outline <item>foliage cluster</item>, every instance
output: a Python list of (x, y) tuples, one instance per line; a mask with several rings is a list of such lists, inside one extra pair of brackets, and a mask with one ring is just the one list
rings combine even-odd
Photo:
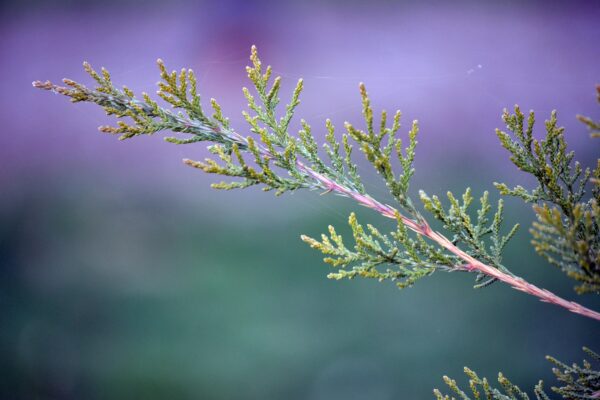
[[(600, 187), (597, 183), (600, 173), (600, 158), (594, 171), (589, 168), (583, 169), (579, 162), (574, 161), (574, 151), (567, 151), (567, 144), (564, 137), (564, 128), (558, 126), (556, 112), (552, 113), (550, 120), (545, 122), (546, 134), (542, 140), (538, 140), (533, 137), (534, 113), (530, 112), (525, 125), (525, 116), (517, 106), (514, 115), (504, 112), (503, 119), (512, 135), (500, 130), (496, 132), (502, 144), (511, 154), (511, 160), (519, 169), (534, 176), (539, 185), (531, 191), (519, 186), (510, 190), (506, 184), (495, 183), (501, 194), (519, 197), (528, 203), (532, 203), (537, 219), (530, 231), (533, 237), (532, 243), (537, 253), (580, 283), (575, 289), (579, 293), (600, 292)], [(592, 195), (586, 199), (585, 195), (591, 175), (597, 184), (591, 188)], [(581, 118), (593, 130), (597, 125), (590, 118)], [(597, 132), (591, 134), (597, 136)]]

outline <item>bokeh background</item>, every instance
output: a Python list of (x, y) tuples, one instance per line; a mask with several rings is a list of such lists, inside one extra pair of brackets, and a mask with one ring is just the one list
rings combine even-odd
[[(502, 109), (518, 103), (524, 110), (535, 109), (540, 123), (556, 108), (570, 144), (584, 164), (592, 165), (599, 151), (575, 117), (577, 113), (599, 117), (593, 86), (600, 82), (600, 2), (483, 2), (301, 1), (293, 2), (207, 1), (2, 1), (0, 4), (0, 394), (1, 399), (427, 399), (446, 373), (466, 383), (461, 371), (464, 364), (493, 379), (500, 369), (521, 386), (529, 389), (541, 378), (553, 384), (547, 353), (569, 362), (582, 359), (581, 345), (600, 349), (599, 325), (498, 284), (476, 292), (468, 275), (439, 273), (402, 292), (390, 284), (365, 281), (337, 282), (326, 280), (327, 269), (318, 255), (299, 240), (300, 233), (317, 235), (333, 223), (344, 233), (347, 216), (354, 209), (365, 222), (392, 229), (390, 223), (340, 197), (301, 193), (276, 198), (255, 188), (236, 193), (210, 190), (213, 178), (181, 165), (181, 158), (204, 158), (204, 145), (176, 146), (164, 143), (159, 135), (122, 142), (95, 129), (111, 120), (93, 105), (67, 103), (65, 98), (32, 89), (31, 81), (68, 77), (89, 83), (80, 66), (83, 59), (112, 70), (114, 82), (153, 94), (157, 77), (155, 58), (162, 57), (170, 68), (192, 67), (198, 74), (203, 98), (217, 97), (239, 132), (247, 132), (240, 113), (246, 104), (241, 93), (250, 45), (256, 43), (263, 59), (284, 77), (284, 95), (300, 76), (305, 78), (305, 92), (298, 112), (322, 137), (324, 120), (361, 122), (357, 82), (366, 82), (376, 108), (403, 109), (405, 133), (411, 120), (420, 119), (421, 131), (413, 188), (439, 194), (472, 186), (476, 195), (487, 189), (497, 198), (492, 181), (531, 185), (533, 181), (515, 171), (494, 134)], [(571, 281), (537, 257), (529, 246), (530, 207), (507, 199), (507, 223), (521, 222), (524, 227), (506, 254), (506, 265), (531, 281), (591, 307), (600, 308), (599, 298), (574, 295)], [(363, 162), (361, 169), (371, 194), (390, 202), (383, 186)]]

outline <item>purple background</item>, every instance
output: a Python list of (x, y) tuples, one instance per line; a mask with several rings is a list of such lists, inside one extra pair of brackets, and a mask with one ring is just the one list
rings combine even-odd
[[(1, 282), (3, 390), (4, 398), (140, 397), (153, 398), (424, 398), (440, 385), (443, 372), (458, 378), (465, 363), (492, 377), (501, 369), (527, 389), (539, 378), (551, 379), (543, 355), (550, 353), (575, 362), (581, 345), (598, 346), (597, 325), (499, 286), (474, 292), (467, 277), (440, 274), (404, 293), (388, 285), (360, 282), (335, 283), (327, 281), (319, 257), (297, 240), (299, 233), (319, 234), (330, 222), (342, 227), (349, 211), (358, 208), (347, 201), (308, 193), (276, 199), (255, 189), (235, 193), (210, 191), (211, 178), (181, 165), (180, 158), (204, 158), (204, 145), (172, 146), (155, 136), (121, 142), (94, 129), (111, 121), (97, 108), (31, 89), (31, 81), (67, 77), (91, 84), (81, 68), (82, 60), (110, 69), (115, 83), (154, 94), (157, 79), (156, 58), (161, 57), (169, 68), (191, 67), (197, 72), (203, 99), (217, 98), (239, 132), (248, 133), (240, 112), (246, 105), (241, 92), (251, 43), (257, 45), (262, 59), (284, 78), (283, 103), (299, 76), (306, 80), (298, 116), (308, 121), (321, 138), (325, 117), (341, 128), (344, 121), (361, 122), (357, 82), (365, 82), (376, 109), (402, 109), (404, 133), (414, 118), (422, 124), (413, 187), (437, 194), (470, 186), (497, 194), (490, 183), (499, 179), (511, 184), (533, 184), (513, 168), (494, 134), (503, 108), (519, 104), (524, 110), (535, 109), (539, 124), (556, 108), (571, 147), (586, 166), (594, 163), (599, 150), (574, 115), (598, 115), (593, 86), (600, 82), (600, 2), (582, 2), (348, 2), (183, 2), (5, 2), (0, 7), (0, 74), (2, 78), (0, 154), (0, 260)], [(515, 272), (573, 299), (572, 283), (533, 254), (525, 228), (505, 261)], [(532, 216), (527, 205), (508, 200), (507, 220), (528, 226)], [(387, 201), (385, 189), (362, 163), (369, 192)], [(588, 295), (578, 300), (598, 308), (600, 303)], [(365, 210), (364, 217), (381, 222)]]

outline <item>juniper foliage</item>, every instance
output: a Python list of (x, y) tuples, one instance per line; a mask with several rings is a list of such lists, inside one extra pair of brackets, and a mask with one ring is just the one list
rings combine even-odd
[[(207, 114), (202, 105), (194, 72), (189, 69), (168, 72), (162, 61), (158, 60), (160, 78), (157, 94), (170, 108), (162, 106), (145, 93), (138, 97), (128, 87), (116, 88), (106, 68), (98, 72), (85, 62), (83, 67), (98, 85), (93, 89), (68, 79), (63, 80), (65, 87), (46, 82), (34, 82), (34, 86), (69, 96), (73, 102), (90, 102), (98, 104), (109, 114), (117, 117), (117, 126), (100, 126), (100, 131), (120, 135), (121, 140), (168, 130), (179, 135), (164, 140), (176, 144), (209, 143), (208, 149), (213, 156), (202, 161), (184, 160), (186, 164), (209, 173), (232, 178), (213, 184), (213, 188), (229, 190), (258, 185), (279, 195), (300, 189), (321, 190), (348, 197), (398, 222), (395, 231), (383, 234), (373, 226), (363, 227), (352, 214), (349, 218), (355, 245), (347, 247), (339, 234), (330, 226), (329, 236), (323, 235), (320, 241), (303, 235), (302, 239), (325, 255), (325, 261), (337, 269), (328, 276), (334, 279), (361, 277), (395, 281), (398, 287), (404, 288), (437, 270), (471, 272), (476, 274), (476, 289), (500, 280), (515, 288), (578, 313), (600, 319), (600, 314), (560, 298), (513, 275), (501, 262), (502, 251), (516, 232), (518, 225), (501, 234), (503, 205), (500, 200), (490, 222), (491, 207), (486, 192), (481, 196), (479, 209), (474, 216), (469, 209), (473, 199), (470, 188), (462, 195), (462, 204), (448, 192), (449, 208), (445, 209), (438, 197), (419, 192), (425, 209), (441, 222), (452, 239), (432, 230), (409, 195), (419, 128), (417, 121), (413, 122), (404, 143), (399, 134), (401, 114), (398, 110), (388, 123), (388, 114), (382, 110), (377, 125), (365, 85), (360, 84), (364, 129), (347, 122), (340, 141), (330, 120), (325, 121), (325, 142), (320, 149), (308, 123), (302, 119), (299, 135), (290, 134), (290, 123), (300, 102), (303, 80), (299, 80), (286, 107), (279, 108), (281, 77), (273, 77), (271, 66), (264, 68), (253, 45), (247, 72), (254, 90), (242, 89), (249, 106), (243, 114), (252, 135), (243, 136), (233, 129), (216, 100), (210, 99), (212, 114)], [(548, 258), (584, 282), (580, 291), (592, 290), (597, 287), (598, 252), (597, 187), (590, 203), (581, 203), (590, 171), (583, 172), (578, 163), (571, 169), (572, 153), (567, 153), (561, 127), (557, 129), (555, 113), (547, 125), (548, 136), (539, 143), (532, 136), (534, 113), (530, 114), (527, 130), (523, 131), (523, 115), (517, 107), (515, 116), (505, 113), (504, 118), (517, 140), (498, 130), (498, 134), (504, 146), (513, 153), (513, 163), (540, 178), (540, 187), (531, 192), (519, 187), (511, 190), (500, 184), (501, 193), (517, 195), (528, 201), (543, 201), (556, 203), (567, 218), (558, 222), (555, 209), (538, 208), (539, 223), (534, 226), (537, 249), (546, 255), (556, 252), (564, 259)], [(367, 194), (352, 155), (355, 145), (382, 178), (399, 208), (378, 202)], [(394, 172), (393, 163), (400, 164), (400, 173)]]
[[(546, 135), (540, 140), (534, 138), (533, 133), (535, 118), (533, 111), (529, 112), (527, 119), (517, 105), (513, 114), (504, 111), (503, 118), (510, 133), (498, 129), (496, 132), (504, 148), (511, 152), (511, 161), (521, 170), (534, 176), (539, 184), (532, 191), (519, 186), (510, 189), (505, 183), (495, 183), (501, 194), (518, 197), (532, 204), (537, 219), (530, 230), (533, 237), (532, 243), (536, 251), (550, 263), (558, 267), (571, 278), (579, 282), (575, 289), (577, 293), (600, 292), (600, 188), (598, 181), (600, 174), (600, 158), (594, 171), (589, 168), (583, 169), (579, 162), (574, 160), (574, 151), (567, 151), (567, 144), (564, 137), (564, 128), (558, 126), (556, 112), (552, 112), (550, 119), (545, 122)], [(590, 129), (593, 137), (598, 137), (598, 124), (587, 117), (579, 117)], [(591, 190), (591, 196), (585, 196), (591, 176), (595, 179)], [(600, 88), (598, 88), (598, 100), (600, 103)]]
[[(566, 400), (591, 400), (600, 398), (600, 370), (594, 370), (591, 362), (584, 359), (581, 366), (575, 363), (568, 365), (550, 356), (545, 357), (554, 365), (553, 373), (562, 386), (558, 387), (552, 386), (551, 390)], [(437, 400), (453, 400), (457, 399), (465, 400), (478, 399), (499, 400), (530, 400), (529, 395), (509, 380), (500, 372), (497, 380), (501, 388), (492, 387), (487, 378), (481, 378), (473, 371), (465, 366), (464, 371), (468, 377), (470, 393), (463, 391), (455, 380), (444, 375), (444, 381), (453, 394), (459, 397), (442, 394), (441, 390), (435, 389), (434, 394)], [(537, 400), (550, 400), (549, 395), (544, 391), (543, 382), (539, 381), (534, 388), (533, 392)], [(600, 355), (585, 347), (583, 351), (597, 363), (600, 359)]]
[[(477, 221), (473, 224), (469, 211), (473, 198), (469, 187), (462, 196), (462, 203), (450, 192), (446, 193), (450, 204), (449, 210), (445, 210), (439, 198), (435, 195), (430, 198), (425, 192), (421, 191), (420, 196), (426, 210), (430, 211), (434, 217), (442, 222), (445, 229), (453, 233), (452, 243), (457, 244), (463, 243), (471, 256), (505, 272), (510, 273), (501, 263), (503, 250), (518, 230), (520, 224), (515, 224), (505, 236), (500, 233), (503, 217), (503, 200), (498, 201), (496, 210), (491, 221), (489, 221), (489, 214), (492, 208), (488, 200), (489, 194), (485, 191), (479, 201), (480, 207), (477, 211)], [(483, 274), (478, 272), (475, 288), (481, 288), (495, 282), (497, 278), (490, 278)]]
[[(414, 282), (423, 277), (431, 274), (437, 269), (451, 270), (457, 261), (455, 257), (450, 256), (429, 244), (420, 236), (411, 236), (398, 215), (397, 230), (387, 234), (383, 234), (370, 223), (365, 227), (358, 223), (356, 216), (353, 212), (348, 218), (355, 244), (350, 250), (345, 246), (342, 237), (338, 234), (333, 226), (329, 225), (329, 237), (324, 233), (319, 241), (303, 235), (303, 240), (326, 255), (324, 261), (339, 270), (328, 275), (332, 279), (352, 279), (356, 277), (373, 278), (380, 281), (387, 280), (396, 281), (396, 285), (400, 288), (411, 286)], [(377, 267), (383, 265), (393, 266), (380, 271)]]

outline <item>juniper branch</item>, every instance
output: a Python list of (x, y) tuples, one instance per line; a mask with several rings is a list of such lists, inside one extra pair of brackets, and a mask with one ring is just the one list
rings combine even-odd
[[(102, 68), (100, 75), (85, 62), (84, 67), (98, 85), (94, 90), (68, 79), (63, 80), (65, 87), (46, 82), (35, 81), (32, 86), (68, 96), (74, 102), (94, 102), (119, 119), (117, 127), (99, 127), (102, 132), (120, 134), (121, 139), (168, 130), (189, 136), (165, 138), (171, 143), (186, 144), (202, 141), (211, 143), (209, 150), (218, 160), (208, 158), (203, 161), (183, 160), (187, 165), (222, 176), (235, 177), (242, 180), (212, 184), (217, 189), (232, 189), (260, 185), (279, 194), (304, 188), (334, 193), (349, 198), (397, 222), (397, 230), (386, 236), (370, 225), (366, 229), (351, 215), (350, 222), (356, 244), (353, 251), (346, 248), (341, 237), (330, 227), (330, 237), (323, 235), (322, 242), (302, 235), (302, 239), (329, 256), (326, 261), (340, 269), (329, 276), (338, 279), (358, 276), (397, 281), (399, 287), (410, 286), (418, 279), (437, 270), (473, 272), (477, 274), (477, 288), (498, 280), (540, 299), (593, 319), (600, 320), (600, 313), (563, 299), (544, 289), (539, 288), (512, 274), (501, 263), (500, 252), (516, 231), (516, 226), (506, 235), (499, 234), (503, 208), (500, 202), (492, 223), (488, 224), (487, 215), (491, 208), (484, 193), (476, 224), (472, 223), (468, 210), (472, 198), (469, 190), (464, 194), (462, 205), (449, 193), (451, 208), (446, 212), (438, 198), (420, 194), (426, 209), (434, 214), (454, 236), (453, 241), (434, 230), (416, 208), (408, 193), (409, 181), (415, 171), (412, 166), (419, 124), (414, 120), (408, 135), (409, 144), (406, 148), (396, 135), (400, 128), (400, 112), (395, 112), (391, 128), (387, 126), (387, 114), (382, 112), (379, 130), (374, 127), (373, 112), (365, 86), (359, 85), (367, 131), (363, 131), (346, 122), (342, 145), (335, 138), (333, 125), (328, 120), (325, 150), (330, 160), (329, 164), (322, 160), (310, 126), (304, 121), (298, 138), (289, 134), (289, 127), (303, 87), (302, 79), (298, 82), (283, 116), (276, 117), (279, 100), (280, 77), (271, 80), (272, 68), (264, 69), (253, 45), (247, 71), (258, 99), (248, 89), (243, 88), (250, 111), (243, 114), (254, 136), (244, 137), (231, 128), (219, 105), (213, 98), (210, 102), (214, 113), (208, 116), (201, 106), (193, 71), (184, 69), (180, 73), (167, 71), (162, 61), (158, 62), (162, 80), (159, 84), (158, 95), (172, 106), (172, 110), (161, 107), (145, 93), (138, 99), (129, 88), (118, 89), (113, 85), (108, 72)], [(352, 163), (350, 137), (383, 179), (399, 205), (399, 209), (380, 202), (365, 193), (356, 164)], [(395, 175), (392, 168), (392, 154), (396, 157), (402, 168), (402, 174)], [(382, 272), (376, 268), (384, 263), (396, 268)], [(490, 237), (489, 245), (483, 240)]]

